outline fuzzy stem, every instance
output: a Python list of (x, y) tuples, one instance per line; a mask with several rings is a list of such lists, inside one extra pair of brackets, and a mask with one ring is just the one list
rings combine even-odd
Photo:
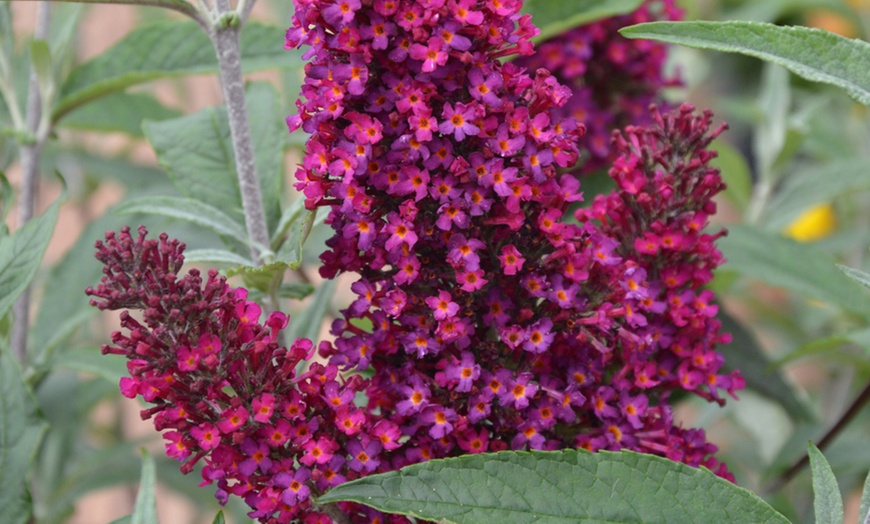
[[(18, 212), (18, 226), (23, 226), (33, 217), (37, 192), (39, 159), (44, 143), (51, 130), (47, 127), (40, 126), (43, 111), (48, 111), (43, 105), (40, 94), (39, 83), (35, 68), (32, 68), (29, 82), (25, 124), (28, 132), (32, 133), (34, 139), (32, 143), (23, 144), (20, 148), (21, 174), (22, 178)], [(13, 308), (14, 316), (11, 337), (11, 350), (22, 365), (27, 361), (27, 339), (29, 327), (30, 290), (29, 286), (17, 300)], [(37, 3), (37, 21), (34, 34), (34, 39), (47, 40), (50, 30), (51, 3), (45, 0)]]
[[(262, 250), (269, 248), (269, 238), (262, 198), (256, 170), (244, 90), (244, 83), (241, 67), (240, 38), (240, 23), (223, 23), (219, 21), (209, 33), (216, 51), (220, 70), (220, 81), (227, 107), (242, 201), (248, 235), (252, 244), (250, 247), (252, 260), (258, 265), (263, 263)], [(216, 5), (219, 16), (226, 16), (233, 13), (228, 0), (217, 0)]]

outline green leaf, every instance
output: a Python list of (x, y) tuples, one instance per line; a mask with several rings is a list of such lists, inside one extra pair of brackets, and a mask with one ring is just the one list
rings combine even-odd
[(72, 112), (61, 121), (61, 127), (90, 131), (113, 132), (121, 132), (134, 137), (143, 137), (142, 124), (145, 119), (156, 121), (166, 120), (180, 117), (181, 113), (177, 110), (166, 107), (151, 95), (143, 93), (131, 93), (117, 92), (104, 97), (99, 104), (84, 106)]
[(44, 40), (33, 40), (30, 45), (30, 50), (33, 66), (39, 82), (41, 92), (46, 92), (51, 86), (54, 76), (50, 49), (48, 43)]
[(861, 498), (859, 514), (859, 523), (866, 524), (870, 521), (870, 472), (865, 481)]
[(200, 14), (195, 6), (183, 0), (55, 0), (57, 1), (82, 3), (91, 4), (107, 4), (134, 5), (160, 7), (177, 11), (192, 17), (198, 17)]
[(222, 511), (219, 511), (216, 515), (212, 522), (212, 524), (225, 524), (225, 519)]
[(654, 22), (641, 24), (620, 30), (622, 36), (655, 40), (697, 48), (744, 54), (781, 65), (808, 80), (830, 84), (843, 88), (856, 100), (865, 105), (870, 105), (870, 71), (864, 66), (870, 58), (870, 43), (854, 39), (850, 39), (819, 29), (779, 26), (767, 23), (739, 21), (721, 22)]
[[(170, 21), (143, 26), (133, 31), (107, 51), (72, 70), (60, 90), (60, 96), (52, 117), (55, 122), (75, 108), (92, 100), (137, 84), (164, 77), (180, 76), (218, 72), (218, 67), (215, 52), (208, 38), (193, 21)], [(242, 65), (245, 72), (285, 66), (289, 67), (298, 66), (297, 56), (282, 49), (285, 29), (249, 22), (242, 31), (241, 40)]]
[(760, 179), (769, 181), (775, 174), (774, 166), (784, 149), (788, 132), (788, 116), (791, 103), (791, 91), (788, 72), (782, 68), (771, 64), (764, 64), (758, 103), (763, 112), (763, 118), (754, 128), (752, 144)]
[(38, 269), (48, 243), (51, 238), (57, 218), (61, 197), (53, 203), (43, 215), (33, 219), (9, 236), (0, 238), (0, 318), (2, 318), (18, 297), (27, 287)]
[(724, 195), (741, 210), (745, 210), (749, 203), (752, 192), (752, 177), (747, 163), (742, 153), (733, 146), (722, 140), (716, 140), (710, 148), (717, 151), (718, 155), (709, 164), (720, 170), (722, 178), (727, 186)]
[(575, 27), (594, 22), (601, 19), (624, 14), (634, 11), (642, 4), (643, 0), (526, 0), (523, 5), (522, 13), (532, 14), (532, 21), (540, 30), (540, 34), (532, 40), (539, 42), (555, 36)]
[(282, 244), (276, 255), (276, 259), (285, 261), (294, 269), (299, 267), (303, 259), (303, 248), (315, 224), (325, 219), (326, 213), (322, 214), (319, 221), (317, 217), (319, 210), (309, 211), (303, 209), (301, 213), (295, 217), (294, 221), (289, 226), (289, 234), (286, 240)]
[[(118, 230), (124, 223), (116, 215), (107, 214), (90, 223), (61, 261), (52, 268), (44, 287), (44, 294), (39, 302), (39, 309), (33, 326), (54, 326), (62, 319), (68, 319), (76, 317), (80, 311), (92, 309), (87, 305), (89, 300), (83, 291), (87, 285), (96, 285), (102, 274), (102, 265), (94, 259), (94, 241), (102, 238), (106, 230)], [(32, 360), (37, 362), (44, 359), (43, 355), (52, 342), (57, 331), (50, 329), (36, 329), (31, 330), (30, 345), (34, 352)]]
[(813, 415), (799, 399), (793, 388), (777, 368), (775, 368), (752, 334), (720, 307), (718, 318), (722, 324), (722, 331), (731, 334), (733, 342), (721, 348), (725, 360), (723, 371), (739, 370), (746, 381), (748, 387), (781, 405), (791, 417), (797, 420), (813, 421)]
[(247, 234), (245, 228), (217, 207), (192, 198), (165, 196), (153, 196), (137, 198), (121, 204), (116, 208), (116, 212), (124, 214), (142, 213), (159, 215), (187, 221), (207, 228), (219, 234), (228, 236), (246, 244)]
[(837, 267), (848, 277), (862, 285), (866, 287), (870, 288), (870, 274), (859, 270), (838, 264)]
[(291, 265), (282, 261), (276, 261), (257, 267), (247, 266), (239, 266), (232, 268), (228, 268), (225, 272), (228, 277), (239, 275), (242, 277), (245, 287), (257, 289), (265, 293), (269, 293), (273, 286), (282, 280), (285, 272)]
[(729, 226), (729, 234), (719, 241), (719, 247), (728, 262), (723, 268), (766, 283), (772, 286), (782, 287), (801, 294), (809, 299), (821, 301), (854, 312), (866, 312), (870, 307), (870, 301), (864, 291), (856, 287), (836, 268), (834, 258), (810, 244), (802, 244), (786, 238), (743, 225)]
[(823, 455), (811, 441), (808, 446), (808, 451), (812, 475), (816, 524), (842, 524), (844, 515), (843, 503), (838, 485), (832, 469)]
[(10, 524), (22, 524), (28, 521), (32, 512), (30, 495), (27, 481), (30, 477), (31, 464), (47, 427), (37, 412), (36, 404), (29, 389), (22, 380), (22, 371), (18, 363), (8, 350), (0, 349), (0, 508), (2, 508), (3, 521)]
[(826, 358), (833, 359), (839, 356), (848, 358), (848, 354), (841, 352), (839, 354), (831, 352), (845, 345), (852, 344), (865, 349), (867, 357), (860, 359), (866, 362), (870, 359), (870, 341), (870, 329), (864, 329), (835, 335), (810, 342), (799, 347), (774, 363), (775, 366), (779, 367), (794, 361), (812, 356), (817, 356), (826, 355)]
[(428, 520), (456, 523), (498, 522), (502, 524), (527, 523), (631, 522), (732, 523), (786, 523), (786, 519), (753, 493), (716, 476), (707, 469), (694, 468), (659, 457), (626, 451), (589, 453), (581, 450), (567, 450), (558, 452), (501, 452), (430, 461), (406, 467), (401, 470), (362, 478), (339, 486), (317, 499), (320, 504), (342, 501), (354, 501), (391, 513), (398, 513)]
[[(226, 108), (219, 106), (204, 109), (194, 114), (175, 119), (158, 122), (146, 121), (143, 127), (146, 136), (154, 148), (160, 162), (180, 193), (225, 211), (242, 223), (244, 219), (233, 148)], [(255, 83), (248, 87), (246, 99), (250, 112), (255, 161), (265, 207), (272, 226), (278, 221), (282, 170), (282, 144), (281, 113), (274, 88), (261, 83)]]
[(142, 471), (139, 485), (139, 489), (131, 518), (131, 524), (158, 524), (157, 517), (155, 486), (156, 477), (154, 460), (148, 452), (143, 449)]
[[(4, 173), (0, 172), (0, 224), (5, 224), (9, 209), (11, 208), (14, 202), (14, 193), (12, 187)], [(4, 226), (0, 226), (0, 237), (5, 236), (5, 233), (3, 232)]]
[(248, 259), (237, 254), (223, 249), (198, 249), (184, 252), (185, 263), (202, 262), (212, 264), (226, 264), (234, 266), (253, 266), (253, 262)]
[(784, 179), (774, 195), (767, 204), (763, 217), (766, 227), (772, 231), (780, 231), (813, 205), (831, 202), (836, 197), (870, 188), (870, 172), (867, 158), (848, 158), (797, 170)]
[(281, 285), (278, 290), (278, 297), (296, 300), (301, 300), (314, 293), (315, 289), (313, 285), (308, 283), (287, 283)]
[(292, 317), (287, 333), (287, 339), (292, 340), (296, 338), (306, 338), (311, 340), (316, 343), (321, 329), (323, 320), (327, 313), (330, 304), (335, 292), (337, 280), (327, 280), (320, 283), (314, 294), (313, 303), (307, 306), (303, 312), (297, 315)]

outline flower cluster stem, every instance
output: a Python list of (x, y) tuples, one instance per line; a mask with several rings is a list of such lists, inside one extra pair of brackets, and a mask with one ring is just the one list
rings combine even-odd
[[(244, 90), (244, 83), (241, 66), (240, 37), (240, 24), (229, 23), (217, 25), (211, 29), (210, 36), (216, 51), (220, 73), (220, 81), (227, 108), (237, 173), (248, 235), (251, 243), (250, 247), (252, 259), (259, 266), (263, 261), (263, 250), (269, 248), (269, 236), (256, 167)], [(217, 0), (216, 6), (220, 15), (233, 13), (228, 0)]]
[[(38, 134), (43, 111), (51, 110), (43, 107), (36, 70), (32, 68), (29, 83), (25, 121), (26, 129), (34, 138), (32, 142), (20, 145), (21, 169), (21, 187), (18, 204), (18, 223), (20, 228), (33, 217), (34, 213), (38, 183), (38, 168), (41, 151), (49, 133), (47, 128)], [(27, 361), (27, 338), (29, 327), (30, 288), (27, 288), (14, 304), (14, 319), (11, 338), (11, 350), (22, 365)], [(34, 34), (34, 39), (43, 40), (49, 37), (51, 6), (50, 2), (42, 1), (37, 3), (37, 21)]]

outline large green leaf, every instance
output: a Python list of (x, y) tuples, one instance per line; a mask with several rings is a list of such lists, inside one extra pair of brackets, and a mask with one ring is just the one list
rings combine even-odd
[(848, 158), (798, 170), (786, 177), (766, 206), (762, 220), (769, 229), (777, 231), (787, 226), (803, 212), (814, 205), (828, 202), (841, 195), (870, 188), (870, 171), (867, 158)]
[(133, 93), (117, 92), (104, 97), (99, 104), (86, 105), (74, 111), (61, 121), (62, 127), (91, 131), (114, 132), (122, 132), (134, 137), (143, 137), (142, 124), (145, 119), (157, 121), (180, 117), (181, 113), (177, 110), (166, 107), (151, 95), (143, 93)]
[(157, 514), (155, 488), (156, 477), (154, 460), (148, 452), (143, 449), (142, 470), (139, 484), (139, 488), (131, 520), (131, 524), (157, 524)]
[(815, 516), (817, 524), (842, 524), (844, 512), (842, 499), (837, 481), (830, 466), (825, 458), (815, 445), (809, 443), (808, 452), (812, 474)]
[(18, 297), (27, 287), (38, 269), (44, 253), (53, 232), (61, 199), (57, 199), (43, 215), (33, 219), (11, 235), (0, 239), (0, 318), (2, 318)]
[[(113, 92), (123, 90), (130, 86), (162, 77), (179, 76), (217, 72), (218, 68), (215, 52), (208, 38), (193, 21), (171, 21), (147, 25), (134, 30), (107, 51), (72, 70), (61, 87), (59, 99), (53, 113), (55, 121), (82, 104)], [(284, 29), (250, 22), (242, 31), (241, 42), (242, 64), (245, 72), (282, 66), (298, 66), (297, 54), (283, 51)]]
[(793, 388), (778, 369), (772, 365), (770, 360), (761, 348), (752, 334), (738, 322), (720, 308), (718, 318), (722, 323), (722, 331), (732, 334), (732, 342), (721, 349), (725, 357), (724, 371), (729, 371), (734, 369), (739, 370), (746, 381), (748, 387), (779, 403), (792, 418), (799, 420), (812, 420), (813, 416), (804, 404), (799, 399)]
[(532, 40), (539, 42), (555, 36), (575, 27), (609, 17), (628, 13), (638, 8), (644, 2), (640, 0), (526, 0), (523, 5), (523, 12), (532, 15), (532, 21), (540, 30), (540, 34)]
[(719, 241), (719, 247), (728, 261), (723, 268), (766, 283), (772, 286), (781, 287), (800, 293), (807, 298), (824, 302), (855, 312), (865, 312), (870, 310), (870, 299), (864, 290), (855, 285), (837, 269), (834, 259), (828, 254), (809, 244), (802, 244), (780, 236), (743, 225), (730, 226), (729, 235)]
[(367, 477), (338, 486), (318, 499), (319, 503), (354, 501), (391, 513), (398, 513), (428, 520), (456, 523), (498, 522), (502, 524), (527, 523), (635, 522), (728, 523), (784, 523), (788, 521), (753, 493), (716, 476), (707, 469), (694, 468), (659, 457), (631, 452), (608, 452), (590, 453), (580, 450), (567, 450), (559, 452), (501, 452), (430, 461), (406, 467), (401, 470)]
[(778, 64), (809, 80), (831, 84), (843, 88), (855, 99), (865, 105), (870, 105), (870, 70), (865, 66), (870, 59), (870, 43), (846, 38), (820, 29), (778, 26), (767, 23), (739, 21), (721, 22), (654, 22), (641, 24), (620, 30), (621, 34), (630, 38), (650, 39), (697, 48), (737, 53), (755, 57)]
[[(179, 191), (184, 195), (211, 205), (242, 221), (243, 215), (234, 155), (226, 108), (222, 106), (205, 109), (194, 114), (175, 119), (158, 122), (145, 121), (144, 128), (145, 134), (157, 153), (158, 159)], [(256, 83), (248, 87), (246, 99), (250, 112), (255, 160), (267, 217), (272, 225), (278, 221), (282, 166), (282, 120), (276, 92), (269, 84)]]
[(155, 214), (187, 221), (209, 229), (221, 235), (225, 235), (245, 243), (247, 236), (245, 229), (238, 222), (218, 208), (202, 201), (191, 198), (164, 196), (154, 196), (137, 198), (123, 203), (116, 207), (116, 212), (123, 214)]
[(15, 524), (23, 523), (28, 521), (32, 512), (28, 482), (31, 464), (46, 426), (38, 414), (35, 402), (29, 389), (22, 380), (22, 372), (18, 363), (8, 350), (0, 349), (0, 506), (4, 523)]

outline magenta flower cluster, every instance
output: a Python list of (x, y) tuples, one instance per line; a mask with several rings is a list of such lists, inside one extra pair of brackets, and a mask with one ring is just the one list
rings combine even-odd
[[(161, 235), (159, 241), (146, 239), (147, 230), (141, 226), (135, 238), (126, 227), (118, 234), (107, 232), (105, 243), (97, 242), (97, 257), (105, 266), (101, 284), (85, 291), (99, 309), (122, 310), (120, 321), (127, 334), (113, 333), (112, 344), (103, 346), (103, 352), (127, 356), (130, 376), (121, 379), (121, 392), (130, 399), (138, 396), (154, 406), (140, 412), (143, 419), (153, 418), (156, 430), (164, 430), (166, 454), (182, 462), (181, 470), (187, 474), (202, 459), (202, 485), (217, 483), (216, 498), (224, 504), (230, 495), (240, 496), (253, 508), (250, 517), (286, 523), (302, 515), (310, 522), (331, 522), (327, 515), (311, 510), (310, 497), (361, 473), (372, 471), (381, 448), (391, 449), (390, 438), (398, 436), (398, 429), (387, 422), (366, 429), (373, 437), (359, 438), (365, 416), (352, 402), (364, 384), (359, 378), (341, 379), (336, 366), (311, 363), (314, 349), (310, 340), (296, 339), (290, 348), (280, 347), (278, 338), (288, 319), (283, 313), (273, 312), (260, 324), (261, 308), (248, 299), (246, 289), (230, 287), (214, 270), (204, 280), (196, 268), (179, 278), (185, 245)], [(140, 310), (142, 318), (136, 319), (128, 310)], [(303, 361), (308, 370), (296, 373)]]
[(306, 194), (308, 207), (330, 206), (329, 222), (335, 231), (322, 258), (322, 276), (355, 271), (361, 278), (351, 287), (358, 297), (332, 326), (336, 341), (320, 343), (320, 355), (341, 368), (374, 374), (365, 391), (370, 418), (394, 422), (403, 431), (402, 448), (383, 454), (382, 472), (427, 458), (505, 449), (630, 449), (655, 453), (730, 475), (714, 458), (702, 432), (675, 426), (668, 400), (673, 390), (689, 391), (714, 402), (744, 386), (738, 374), (719, 374), (723, 359), (714, 347), (724, 341), (710, 292), (701, 290), (723, 259), (712, 243), (719, 236), (702, 233), (715, 206), (711, 198), (724, 188), (706, 147), (722, 128), (710, 131), (710, 115), (695, 116), (689, 105), (665, 117), (653, 110), (650, 127), (630, 128), (614, 142), (616, 160), (611, 171), (619, 190), (566, 218), (568, 206), (583, 199), (576, 178), (561, 173), (578, 160), (577, 139), (585, 129), (574, 118), (558, 116), (571, 93), (542, 68), (533, 75), (516, 64), (498, 60), (512, 53), (528, 54), (535, 30), (514, 0), (376, 0), (372, 2), (296, 2), (295, 22), (287, 34), (287, 47), (307, 46), (308, 67), (299, 114), (287, 122), (312, 134), (296, 186)]
[(562, 116), (572, 116), (586, 125), (587, 133), (580, 141), (583, 162), (577, 173), (583, 174), (608, 167), (615, 157), (610, 138), (613, 130), (630, 125), (651, 125), (648, 109), (651, 103), (662, 104), (661, 93), (662, 88), (680, 85), (679, 77), (666, 75), (665, 68), (667, 45), (649, 40), (630, 40), (617, 33), (621, 28), (640, 23), (661, 20), (681, 20), (682, 12), (673, 0), (646, 0), (638, 9), (629, 14), (607, 18), (569, 30), (538, 45), (534, 55), (517, 59), (516, 63), (531, 70), (546, 67), (559, 82), (571, 88), (573, 94), (557, 112)]
[(96, 245), (106, 275), (99, 287), (87, 290), (99, 308), (142, 310), (141, 320), (122, 312), (123, 328), (103, 350), (128, 356), (130, 376), (122, 380), (122, 393), (155, 404), (141, 413), (165, 433), (167, 453), (181, 461), (184, 472), (203, 461), (203, 484), (215, 484), (222, 503), (230, 494), (245, 498), (253, 517), (268, 522), (408, 522), (352, 503), (320, 508), (311, 498), (341, 482), (435, 458), (508, 449), (629, 449), (661, 455), (732, 478), (701, 430), (682, 428), (674, 419), (669, 400), (674, 392), (689, 392), (718, 403), (744, 385), (738, 373), (723, 374), (717, 345), (724, 342), (711, 293), (703, 289), (722, 259), (705, 227), (716, 206), (711, 199), (724, 188), (707, 146), (722, 128), (711, 130), (711, 117), (684, 106), (669, 114), (651, 111), (648, 126), (630, 127), (614, 137), (611, 175), (618, 188), (581, 208), (580, 182), (568, 171), (577, 165), (584, 126), (563, 110), (572, 93), (545, 69), (531, 72), (503, 57), (530, 54), (536, 29), (515, 0), (297, 0), (286, 47), (306, 46), (306, 76), (298, 114), (287, 122), (311, 134), (297, 180), (309, 208), (326, 206), (334, 233), (322, 258), (324, 278), (351, 271), (360, 277), (351, 287), (356, 297), (331, 328), (336, 340), (315, 346), (307, 340), (279, 343), (287, 316), (271, 312), (262, 324), (260, 307), (212, 271), (205, 281), (195, 269), (180, 278), (183, 245), (170, 239), (146, 240), (144, 228), (135, 239), (127, 228)]

